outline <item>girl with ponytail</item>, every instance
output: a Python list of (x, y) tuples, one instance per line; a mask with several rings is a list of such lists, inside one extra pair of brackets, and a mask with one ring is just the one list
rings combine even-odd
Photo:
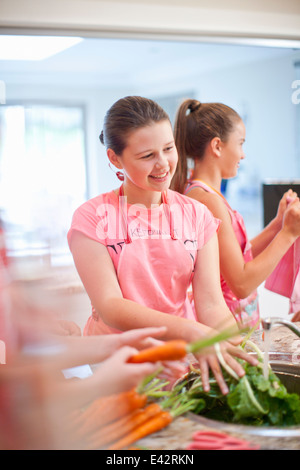
[(264, 230), (250, 242), (242, 216), (231, 208), (221, 191), (221, 182), (237, 175), (240, 162), (245, 158), (243, 147), (245, 140), (245, 126), (239, 114), (231, 108), (221, 103), (203, 103), (189, 99), (183, 102), (177, 112), (174, 131), (175, 143), (178, 153), (178, 166), (172, 181), (172, 188), (177, 191), (199, 201), (207, 206), (215, 217), (222, 220), (218, 232), (221, 284), (224, 298), (233, 315), (239, 323), (256, 324), (259, 319), (259, 309), (256, 289), (273, 271), (279, 262), (300, 235), (300, 203), (296, 193), (290, 190), (281, 199), (276, 216)]

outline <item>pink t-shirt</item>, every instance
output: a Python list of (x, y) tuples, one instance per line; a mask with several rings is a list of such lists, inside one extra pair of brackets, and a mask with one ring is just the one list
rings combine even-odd
[(300, 309), (300, 236), (284, 255), (271, 274), (266, 280), (265, 284), (265, 288), (282, 296), (289, 298), (290, 304), (290, 308), (289, 313), (297, 313)]
[[(74, 230), (80, 231), (88, 237), (106, 246), (115, 268), (120, 286), (124, 297), (157, 310), (186, 318), (195, 319), (187, 294), (188, 288), (192, 280), (198, 250), (202, 248), (217, 230), (220, 223), (204, 205), (181, 194), (168, 190), (167, 195), (168, 204), (162, 204), (150, 209), (136, 205), (122, 205), (119, 198), (114, 191), (100, 195), (86, 202), (75, 211), (68, 235), (69, 245)], [(101, 333), (113, 332), (118, 331), (101, 325)], [(129, 244), (124, 243), (128, 235), (131, 240)], [(101, 319), (96, 318), (94, 313), (94, 319), (101, 323)], [(119, 208), (125, 206), (125, 211)]]

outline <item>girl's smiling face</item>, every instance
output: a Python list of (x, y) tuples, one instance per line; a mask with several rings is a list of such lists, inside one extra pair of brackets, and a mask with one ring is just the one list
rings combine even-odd
[[(127, 144), (121, 156), (116, 156), (111, 162), (123, 171), (124, 175), (124, 190), (127, 195), (137, 195), (144, 191), (157, 192), (160, 198), (161, 192), (169, 188), (173, 176), (176, 168), (178, 157), (176, 149), (171, 124), (167, 119), (162, 121), (139, 128), (130, 133), (127, 139)], [(140, 200), (138, 202), (142, 203), (144, 201)]]

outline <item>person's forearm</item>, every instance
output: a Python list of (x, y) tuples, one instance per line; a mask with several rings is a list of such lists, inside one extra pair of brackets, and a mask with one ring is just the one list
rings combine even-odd
[(240, 272), (235, 272), (235, 278), (232, 282), (227, 281), (234, 293), (240, 298), (244, 298), (251, 294), (257, 287), (259, 287), (273, 271), (281, 259), (292, 245), (296, 239), (282, 229), (266, 248), (256, 257), (251, 261), (244, 264), (244, 269)]
[(281, 229), (282, 225), (275, 220), (277, 219), (273, 219), (259, 234), (252, 239), (251, 238), (252, 253), (254, 258), (260, 254), (270, 243)]
[(227, 306), (224, 301), (224, 306), (218, 305), (216, 304), (210, 308), (204, 309), (206, 310), (201, 309), (197, 316), (199, 321), (200, 322), (206, 325), (210, 328), (218, 331), (236, 326), (236, 321), (234, 317)]
[(220, 286), (218, 284), (211, 293), (210, 299), (208, 299), (208, 290), (205, 291), (206, 302), (203, 298), (203, 292), (201, 289), (197, 289), (197, 286), (193, 286), (195, 311), (199, 322), (206, 325), (214, 331), (232, 330), (234, 336), (234, 332), (239, 333), (239, 329), (236, 321), (233, 315), (229, 309), (224, 299)]
[(177, 338), (181, 338), (188, 342), (195, 340), (209, 333), (209, 328), (195, 321), (189, 320), (170, 314), (165, 313), (149, 308), (140, 305), (130, 300), (122, 298), (113, 298), (108, 300), (104, 308), (101, 309), (102, 313), (101, 317), (105, 323), (114, 328), (124, 331), (136, 328), (152, 327), (154, 326), (159, 327), (164, 326), (167, 328), (166, 333), (162, 339), (167, 340)]
[[(115, 335), (105, 335), (74, 337), (62, 337), (60, 340), (64, 348), (60, 356), (60, 360), (64, 367), (71, 367), (86, 364), (94, 364), (100, 362), (110, 356), (114, 350), (122, 345), (121, 341), (118, 342), (118, 335), (114, 334)], [(113, 343), (112, 337), (116, 339)]]

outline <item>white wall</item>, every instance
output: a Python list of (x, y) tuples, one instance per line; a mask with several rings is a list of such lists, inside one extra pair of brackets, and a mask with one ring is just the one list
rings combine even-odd
[[(198, 89), (199, 98), (204, 101), (222, 101), (236, 109), (244, 119), (246, 126), (246, 142), (244, 146), (246, 158), (242, 163), (240, 174), (236, 181), (230, 182), (228, 188), (236, 189), (236, 193), (231, 192), (231, 201), (234, 207), (244, 213), (250, 233), (253, 224), (253, 231), (257, 233), (258, 223), (262, 226), (262, 201), (260, 197), (252, 199), (254, 192), (260, 191), (262, 182), (268, 179), (285, 179), (292, 180), (300, 177), (299, 157), (296, 152), (296, 133), (300, 131), (296, 126), (296, 106), (292, 101), (292, 84), (296, 77), (294, 62), (300, 58), (299, 52), (288, 57), (245, 66), (234, 69), (221, 71), (217, 74), (209, 74), (200, 78)], [(250, 206), (246, 206), (248, 197)], [(253, 207), (254, 203), (257, 211)]]
[(199, 98), (204, 101), (223, 101), (236, 109), (245, 118), (247, 129), (246, 143), (245, 148), (251, 162), (251, 166), (256, 168), (258, 173), (263, 177), (276, 178), (287, 178), (299, 175), (299, 162), (296, 161), (295, 146), (296, 137), (295, 118), (296, 105), (292, 103), (292, 84), (296, 77), (294, 62), (300, 58), (299, 52), (287, 58), (278, 59), (239, 67), (228, 70), (224, 70), (217, 74), (210, 74), (200, 77), (198, 84), (198, 90)]
[[(196, 98), (204, 102), (219, 101), (231, 106), (238, 111), (244, 120), (246, 127), (246, 142), (244, 146), (246, 157), (242, 164), (238, 177), (230, 182), (228, 187), (229, 191), (228, 197), (233, 206), (244, 215), (251, 236), (263, 227), (263, 212), (261, 194), (262, 182), (268, 179), (285, 179), (292, 180), (300, 177), (300, 165), (296, 142), (300, 130), (296, 126), (296, 114), (300, 105), (292, 103), (292, 95), (294, 91), (292, 84), (297, 78), (294, 63), (300, 59), (300, 52), (296, 51), (287, 56), (275, 59), (263, 61), (237, 67), (225, 68), (208, 73), (196, 76), (177, 84), (177, 91), (193, 90)], [(174, 76), (170, 81), (169, 88), (172, 93), (176, 87)], [(156, 96), (166, 92), (157, 88), (154, 92)]]

